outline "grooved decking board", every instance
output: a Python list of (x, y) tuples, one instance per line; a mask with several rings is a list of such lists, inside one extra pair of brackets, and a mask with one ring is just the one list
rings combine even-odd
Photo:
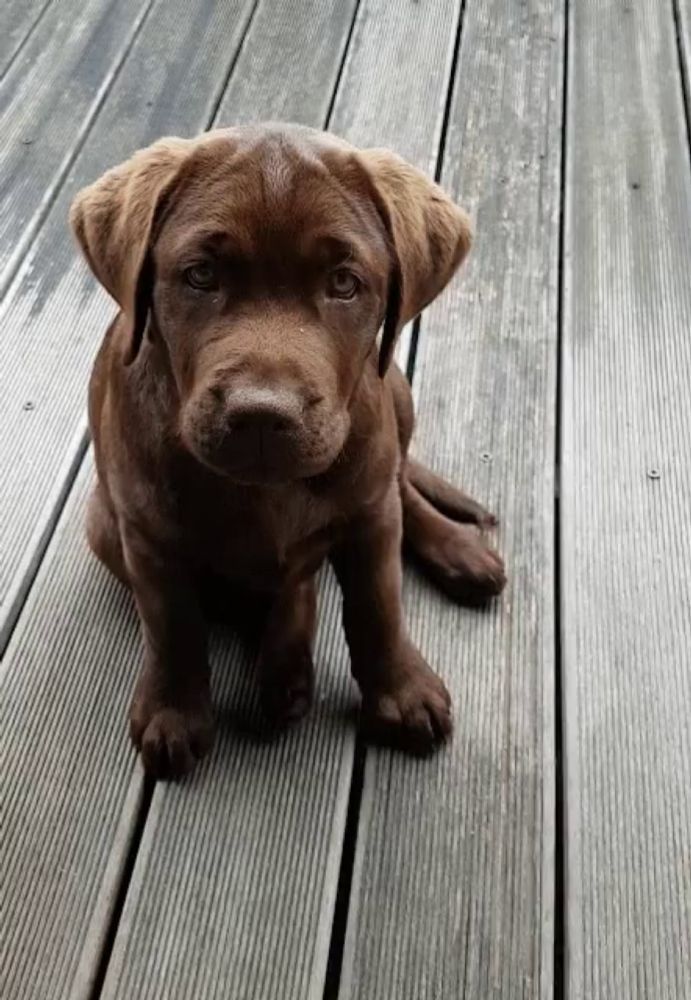
[(361, 0), (340, 86), (329, 125), (330, 130), (361, 147), (388, 146), (433, 177), (437, 158), (460, 7), (456, 0), (439, 0), (419, 5), (409, 0), (393, 0), (389, 2)]
[(243, 46), (243, 71), (235, 73), (224, 93), (218, 112), (217, 125), (223, 126), (267, 120), (295, 122), (313, 127), (324, 126), (338, 72), (348, 41), (350, 29), (357, 5), (354, 0), (289, 0), (281, 3), (264, 2), (259, 6)]
[(470, 0), (465, 6), (460, 54), (444, 155), (442, 183), (469, 211), (477, 230), (475, 245), (461, 278), (423, 316), (413, 383), (418, 414), (414, 450), (425, 461), (487, 503), (502, 518), (497, 543), (507, 559), (510, 579), (506, 595), (487, 612), (460, 610), (410, 573), (406, 582), (406, 601), (413, 637), (445, 679), (454, 698), (456, 727), (453, 743), (428, 762), (413, 763), (385, 750), (368, 750), (340, 994), (341, 1000), (444, 1000), (461, 997), (551, 998), (553, 993), (554, 891), (554, 528), (553, 519), (564, 7), (547, 0), (521, 5), (506, 0)]
[(102, 0), (86, 0), (74, 11), (58, 1), (47, 10), (0, 86), (0, 133), (3, 137), (0, 154), (0, 292), (5, 288), (49, 206), (124, 60), (150, 5), (150, 0), (129, 0), (104, 4)]
[(0, 10), (0, 81), (12, 62), (37, 26), (53, 0), (4, 0)]
[[(255, 746), (238, 732), (235, 711), (221, 713), (225, 722), (215, 754), (188, 786), (156, 788), (105, 981), (103, 998), (122, 1000), (135, 996), (185, 1000), (189, 997), (259, 997), (263, 1000), (322, 998), (352, 767), (355, 734), (349, 712), (356, 700), (340, 625), (340, 596), (332, 578), (321, 591), (320, 638), (316, 651), (319, 701), (316, 714), (273, 749)], [(360, 5), (352, 44), (330, 124), (356, 142), (367, 145), (374, 136), (397, 147), (402, 146), (424, 168), (434, 162), (447, 88), (459, 4), (450, 2), (416, 6), (377, 2)], [(416, 36), (422, 40), (420, 51), (412, 51), (423, 82), (409, 88), (407, 107), (387, 99), (399, 89), (406, 66), (384, 57), (373, 67), (372, 58), (386, 38), (385, 52), (402, 51)], [(247, 664), (232, 652), (226, 654), (225, 689), (217, 695), (223, 707), (231, 693), (252, 691), (241, 675)], [(259, 79), (255, 89), (239, 80), (245, 69), (238, 65), (231, 87), (256, 95), (256, 118), (275, 118), (272, 100)], [(260, 22), (258, 14), (242, 55), (252, 51), (251, 35)], [(248, 63), (247, 73), (264, 62), (255, 55)], [(372, 102), (381, 116), (375, 123), (371, 116)], [(279, 96), (281, 110), (294, 99)], [(377, 27), (371, 43), (367, 38), (368, 27)], [(368, 75), (367, 89), (359, 89), (363, 76)], [(329, 101), (320, 110), (323, 123)]]
[(571, 4), (563, 330), (562, 601), (566, 805), (567, 981), (569, 1000), (678, 1000), (691, 995), (691, 581), (691, 435), (691, 173), (671, 4), (645, 0), (625, 6), (590, 2)]
[(114, 314), (114, 304), (88, 273), (75, 248), (66, 224), (69, 205), (77, 190), (136, 149), (167, 133), (193, 135), (208, 125), (251, 12), (253, 0), (230, 0), (221, 4), (211, 0), (158, 0), (145, 22), (89, 134), (38, 235), (30, 247), (0, 313), (0, 469), (0, 652), (7, 639), (84, 445), (86, 386), (91, 363), (109, 317)]
[(93, 470), (88, 461), (80, 474), (2, 663), (3, 725), (2, 947), (0, 951), (0, 995), (9, 1000), (88, 999), (143, 787), (139, 766), (125, 738), (125, 717), (136, 668), (131, 654), (138, 628), (129, 596), (87, 551), (83, 529), (85, 495)]

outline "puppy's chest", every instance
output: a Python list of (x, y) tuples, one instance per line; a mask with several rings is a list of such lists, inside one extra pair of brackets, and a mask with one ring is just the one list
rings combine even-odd
[(234, 487), (224, 490), (212, 490), (196, 497), (193, 505), (184, 511), (185, 534), (194, 548), (195, 556), (215, 571), (248, 585), (273, 588), (287, 576), (301, 576), (315, 571), (326, 555), (336, 532), (337, 512), (329, 501), (313, 497), (305, 487), (292, 485), (288, 487), (246, 488)]

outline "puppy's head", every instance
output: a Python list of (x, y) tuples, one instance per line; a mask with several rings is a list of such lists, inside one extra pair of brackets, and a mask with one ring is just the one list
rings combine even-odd
[(145, 332), (165, 346), (179, 395), (179, 431), (184, 444), (201, 461), (240, 482), (263, 482), (306, 478), (327, 470), (342, 449), (350, 429), (350, 407), (369, 357), (377, 350), (377, 333), (384, 324), (378, 358), (379, 376), (385, 375), (400, 328), (424, 308), (446, 284), (471, 246), (468, 219), (434, 183), (395, 155), (383, 150), (359, 151), (333, 136), (294, 126), (262, 126), (217, 131), (195, 140), (165, 139), (140, 152), (78, 195), (70, 215), (74, 231), (94, 274), (121, 306), (129, 329), (123, 364), (137, 364)]

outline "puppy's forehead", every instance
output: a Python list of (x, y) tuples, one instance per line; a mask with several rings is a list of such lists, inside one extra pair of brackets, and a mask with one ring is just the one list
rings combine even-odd
[(386, 234), (369, 192), (365, 174), (354, 149), (341, 141), (310, 130), (277, 128), (258, 131), (234, 130), (202, 145), (192, 156), (183, 173), (177, 194), (166, 224), (166, 243), (173, 239), (174, 244), (189, 241), (196, 232), (225, 232), (242, 243), (253, 244), (265, 237), (281, 235), (298, 240), (314, 232), (346, 241), (367, 242), (375, 253), (386, 250)]

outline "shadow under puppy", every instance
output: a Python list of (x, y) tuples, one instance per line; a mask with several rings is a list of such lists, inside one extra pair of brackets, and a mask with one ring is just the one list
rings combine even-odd
[(121, 307), (98, 352), (90, 383), (89, 413), (98, 477), (89, 508), (88, 537), (94, 552), (134, 593), (143, 631), (145, 658), (130, 710), (131, 734), (149, 773), (177, 778), (210, 748), (213, 727), (206, 628), (197, 582), (207, 569), (271, 599), (257, 665), (263, 708), (278, 725), (305, 713), (313, 692), (312, 642), (315, 625), (315, 574), (326, 557), (332, 561), (342, 590), (344, 625), (366, 726), (372, 736), (423, 753), (448, 736), (452, 726), (448, 691), (408, 638), (401, 610), (401, 540), (440, 585), (455, 599), (477, 602), (501, 591), (505, 581), (502, 563), (477, 530), (495, 522), (478, 504), (406, 456), (414, 422), (410, 388), (391, 358), (398, 332), (444, 288), (470, 248), (468, 217), (432, 182), (390, 151), (357, 149), (333, 136), (297, 126), (266, 125), (214, 131), (193, 140), (163, 139), (112, 170), (76, 196), (70, 220), (90, 268)]

